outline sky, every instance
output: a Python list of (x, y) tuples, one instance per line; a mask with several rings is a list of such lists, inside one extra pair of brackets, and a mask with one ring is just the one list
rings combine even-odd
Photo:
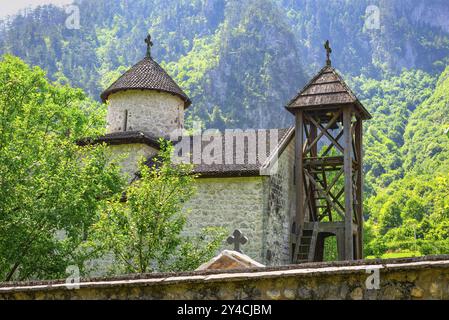
[(29, 7), (34, 7), (39, 5), (48, 4), (62, 5), (72, 3), (74, 0), (0, 0), (0, 18), (6, 17), (6, 16), (15, 14), (21, 9)]

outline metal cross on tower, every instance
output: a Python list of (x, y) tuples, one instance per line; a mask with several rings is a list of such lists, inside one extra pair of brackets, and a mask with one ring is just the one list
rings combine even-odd
[(147, 44), (147, 49), (146, 56), (149, 58), (151, 58), (151, 47), (153, 46), (153, 42), (151, 40), (151, 36), (149, 33), (148, 35), (145, 39), (145, 43)]
[(234, 244), (234, 250), (238, 252), (241, 252), (240, 247), (240, 245), (243, 245), (247, 243), (248, 239), (246, 236), (244, 236), (240, 230), (236, 229), (233, 233), (233, 235), (228, 237), (227, 242), (230, 244)]
[(330, 54), (332, 53), (332, 47), (331, 49), (329, 40), (327, 40), (324, 45), (324, 47), (326, 50), (326, 54), (327, 58), (326, 63), (327, 66), (331, 66)]

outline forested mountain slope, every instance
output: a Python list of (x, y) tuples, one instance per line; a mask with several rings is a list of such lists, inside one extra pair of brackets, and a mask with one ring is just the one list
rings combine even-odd
[(402, 160), (401, 167), (404, 177), (395, 179), (387, 188), (377, 188), (377, 195), (369, 198), (367, 202), (368, 229), (367, 248), (369, 254), (377, 255), (389, 250), (408, 250), (417, 254), (440, 254), (449, 252), (449, 199), (448, 195), (449, 185), (449, 142), (444, 132), (449, 120), (449, 66), (439, 78), (435, 90), (412, 114), (405, 128), (404, 143), (399, 150)]
[[(126, 68), (138, 61), (144, 54), (144, 38), (148, 31), (154, 36), (154, 55), (187, 90), (194, 101), (189, 115), (204, 122), (208, 127), (265, 127), (284, 126), (291, 123), (291, 117), (281, 108), (324, 63), (323, 41), (330, 38), (334, 50), (333, 63), (343, 74), (380, 79), (391, 73), (398, 74), (405, 68), (417, 68), (433, 74), (441, 73), (448, 62), (449, 44), (449, 4), (443, 0), (350, 1), (344, 0), (249, 0), (244, 2), (235, 0), (152, 0), (148, 1), (104, 0), (77, 0), (80, 11), (80, 29), (69, 30), (65, 25), (67, 15), (62, 8), (46, 6), (15, 17), (3, 24), (0, 33), (0, 53), (13, 53), (31, 64), (43, 67), (51, 78), (82, 88), (95, 97)], [(378, 29), (366, 25), (368, 5), (376, 5), (380, 16)]]

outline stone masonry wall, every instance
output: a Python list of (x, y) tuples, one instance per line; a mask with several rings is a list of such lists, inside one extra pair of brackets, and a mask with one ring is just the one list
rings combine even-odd
[[(265, 256), (262, 251), (263, 247), (263, 216), (265, 203), (264, 192), (264, 177), (256, 177), (220, 178), (200, 178), (196, 180), (197, 191), (194, 197), (186, 204), (186, 208), (189, 212), (185, 232), (188, 236), (195, 234), (204, 227), (213, 226), (225, 227), (230, 236), (235, 229), (240, 229), (244, 235), (248, 237), (249, 241), (241, 247), (243, 252), (255, 260), (261, 263), (265, 262)], [(233, 249), (233, 246), (226, 243), (222, 249)]]
[(112, 154), (112, 159), (116, 159), (119, 157), (124, 157), (120, 163), (122, 167), (122, 171), (128, 178), (130, 181), (134, 176), (134, 175), (138, 170), (138, 162), (142, 157), (146, 159), (151, 156), (156, 155), (158, 151), (155, 149), (145, 144), (134, 143), (132, 144), (110, 145), (108, 149), (109, 149)]
[(178, 97), (174, 95), (162, 92), (143, 90), (131, 90), (114, 93), (110, 96), (107, 117), (107, 129), (108, 133), (119, 132), (124, 131), (125, 113), (125, 109), (127, 112), (127, 122), (126, 131), (140, 131), (149, 132), (157, 136), (165, 136), (177, 129), (183, 128), (184, 122), (184, 102)]
[[(193, 272), (189, 273), (135, 275), (110, 279), (99, 279), (81, 282), (78, 289), (70, 289), (66, 287), (65, 281), (43, 282), (15, 284), (0, 284), (0, 299), (162, 299), (177, 300), (192, 299), (197, 300), (232, 299), (263, 300), (296, 299), (348, 299), (353, 300), (368, 299), (401, 299), (405, 300), (434, 299), (449, 299), (449, 256), (413, 259), (346, 262), (327, 264), (309, 264), (286, 267), (250, 269), (226, 271)], [(370, 280), (374, 270), (378, 270), (378, 284)], [(167, 310), (167, 312), (176, 312), (176, 310)]]
[(271, 176), (268, 177), (264, 186), (264, 193), (268, 203), (264, 216), (263, 225), (264, 223), (264, 237), (263, 241), (265, 258), (265, 264), (271, 266), (291, 264), (290, 243), (292, 215), (294, 212), (294, 192), (295, 188), (294, 183), (294, 139), (292, 139), (280, 156), (278, 160), (278, 165), (272, 169)]

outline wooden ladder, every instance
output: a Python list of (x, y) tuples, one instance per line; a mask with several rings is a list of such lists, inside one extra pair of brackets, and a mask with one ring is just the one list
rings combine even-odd
[(318, 223), (315, 222), (312, 229), (304, 229), (298, 238), (297, 245), (299, 245), (298, 252), (296, 259), (296, 263), (305, 263), (314, 261), (316, 245), (318, 234)]

